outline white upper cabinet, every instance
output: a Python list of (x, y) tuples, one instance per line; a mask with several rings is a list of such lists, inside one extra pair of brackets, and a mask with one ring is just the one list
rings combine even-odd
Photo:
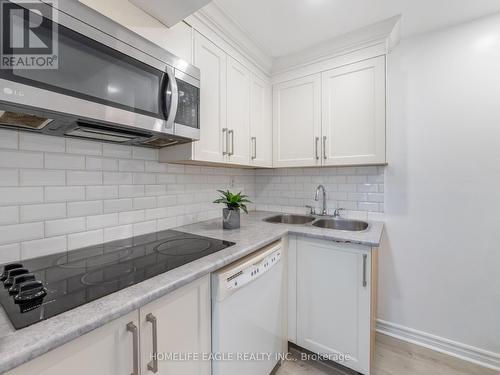
[(194, 39), (194, 64), (201, 70), (200, 107), (200, 140), (194, 143), (194, 159), (198, 160), (214, 162), (223, 162), (226, 144), (226, 136), (225, 132), (226, 124), (226, 87), (227, 57), (224, 51), (196, 31)]
[(167, 27), (138, 7), (128, 1), (118, 0), (80, 0), (80, 2), (95, 10), (125, 27), (147, 39), (188, 62), (192, 63), (192, 28), (183, 22), (180, 22), (170, 28)]
[(382, 56), (330, 70), (322, 73), (322, 129), (323, 165), (381, 164), (386, 162), (385, 153), (385, 57)]
[(321, 123), (321, 74), (316, 74), (274, 85), (273, 90), (273, 166), (278, 167), (311, 166), (321, 165), (320, 151)]
[(233, 164), (248, 165), (250, 156), (250, 81), (250, 72), (241, 64), (231, 57), (228, 57), (227, 74), (227, 117), (228, 161)]
[(271, 85), (252, 74), (250, 86), (250, 166), (272, 167), (272, 111), (271, 107), (272, 103)]

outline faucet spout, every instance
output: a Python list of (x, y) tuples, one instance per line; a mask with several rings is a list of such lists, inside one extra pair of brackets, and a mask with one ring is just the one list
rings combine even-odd
[(315, 201), (319, 201), (319, 193), (321, 189), (322, 191), (322, 195), (323, 197), (321, 215), (326, 217), (327, 213), (326, 192), (326, 190), (324, 186), (323, 185), (319, 185), (316, 190), (315, 197)]

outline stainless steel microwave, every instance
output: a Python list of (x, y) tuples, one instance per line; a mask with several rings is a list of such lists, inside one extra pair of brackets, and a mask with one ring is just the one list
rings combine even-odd
[[(100, 14), (76, 0), (59, 0), (55, 5), (44, 1), (38, 1), (38, 6), (43, 7), (43, 17), (37, 30), (38, 34), (57, 32), (57, 69), (30, 69), (2, 67), (0, 71), (0, 126), (48, 134), (154, 147), (161, 147), (198, 140), (200, 135), (200, 74), (199, 69)], [(1, 0), (9, 3), (9, 9), (15, 9), (20, 14), (33, 11), (22, 2), (17, 4), (13, 1)]]

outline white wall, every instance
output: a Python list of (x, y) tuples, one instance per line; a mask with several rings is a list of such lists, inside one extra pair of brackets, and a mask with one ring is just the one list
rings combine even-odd
[(384, 320), (500, 354), (500, 14), (491, 17), (402, 41), (388, 59), (388, 83), (389, 103), (388, 126), (388, 162), (385, 179), (385, 206), (387, 225), (387, 242), (380, 254), (379, 317)]

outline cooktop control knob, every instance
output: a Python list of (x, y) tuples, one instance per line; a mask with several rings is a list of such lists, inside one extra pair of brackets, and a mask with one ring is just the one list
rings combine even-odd
[(4, 282), (4, 286), (5, 288), (9, 288), (13, 285), (14, 281), (14, 277), (25, 274), (27, 274), (30, 272), (26, 269), (24, 268), (16, 268), (9, 271), (8, 270), (7, 277)]
[(21, 284), (28, 281), (35, 281), (36, 279), (34, 274), (30, 273), (26, 274), (24, 274), (19, 276), (15, 276), (14, 279), (13, 284), (9, 289), (8, 291), (10, 295), (14, 295), (19, 293), (19, 289)]
[(7, 279), (8, 275), (7, 277), (9, 271), (18, 268), (23, 268), (23, 265), (20, 263), (10, 263), (12, 264), (8, 264), (4, 265), (4, 267), (3, 271), (0, 275), (0, 281), (3, 282)]
[(18, 294), (14, 298), (14, 302), (17, 304), (21, 304), (29, 302), (43, 298), (47, 295), (47, 291), (43, 286), (42, 282), (35, 280), (27, 281), (19, 285), (19, 290)]

